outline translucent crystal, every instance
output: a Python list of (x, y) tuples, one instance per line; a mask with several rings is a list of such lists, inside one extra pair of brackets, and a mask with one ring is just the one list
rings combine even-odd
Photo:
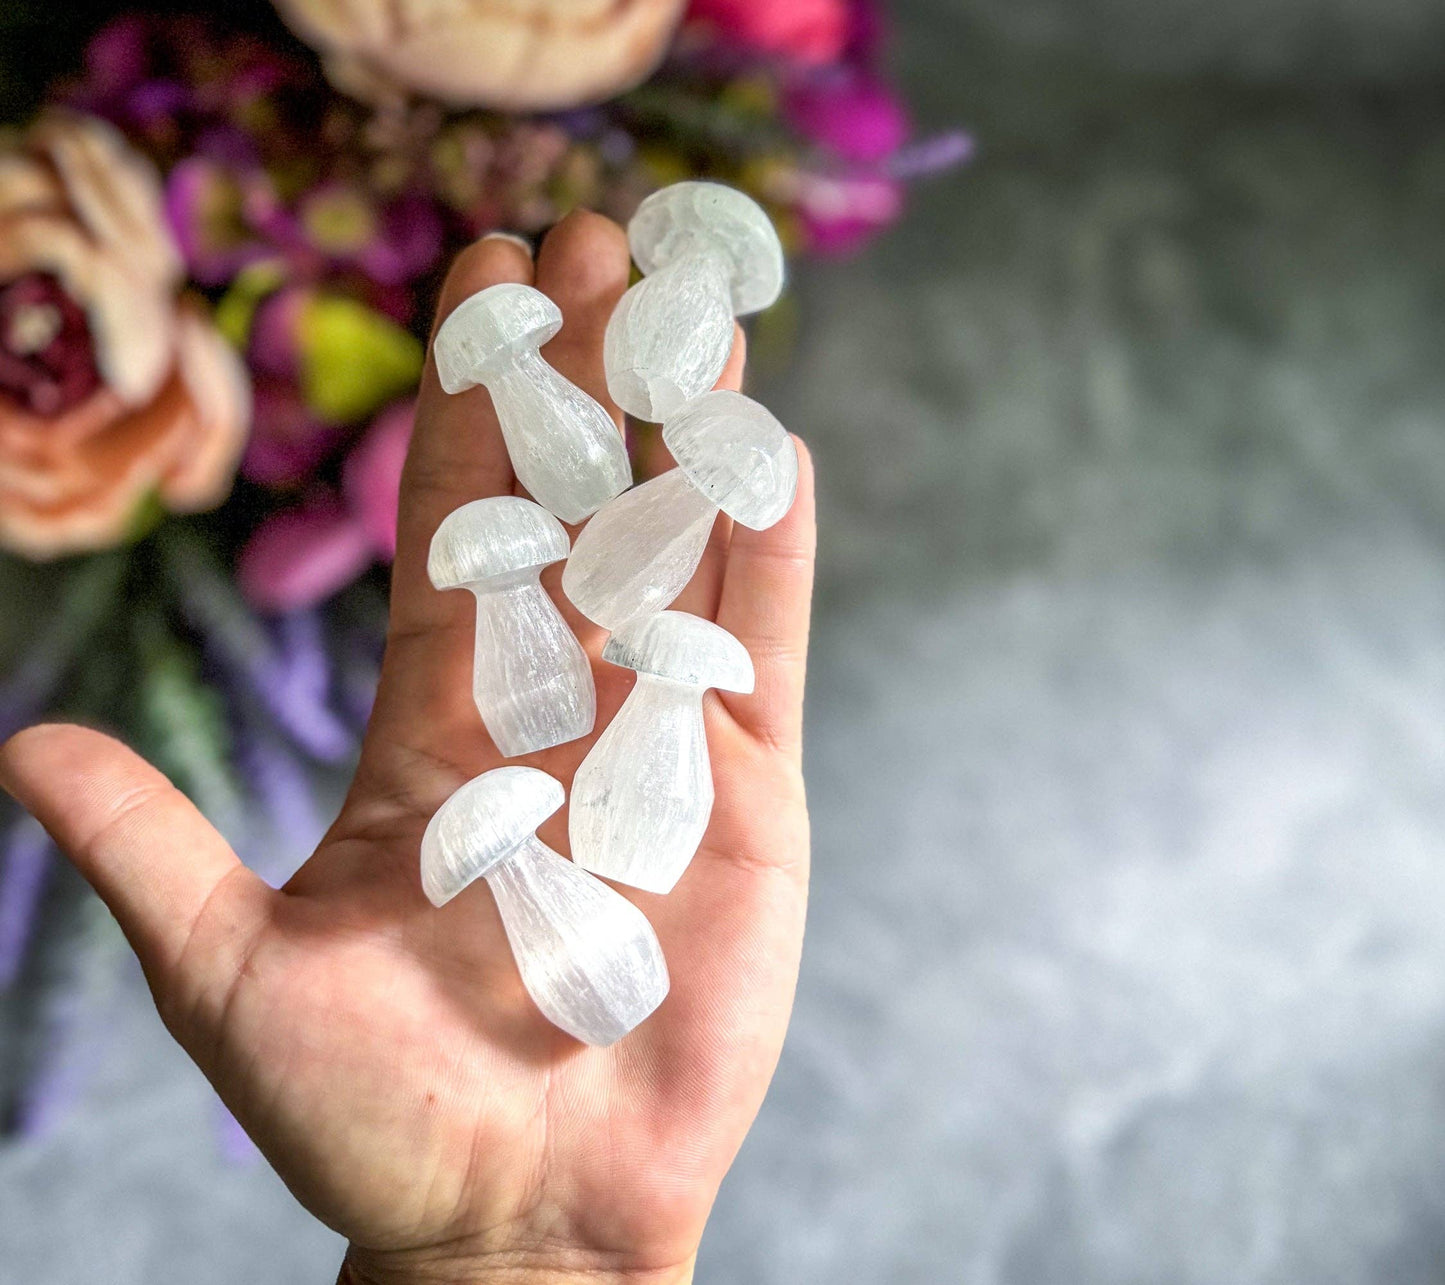
[(726, 262), (704, 249), (677, 257), (628, 289), (612, 313), (604, 336), (604, 360), (610, 394), (618, 406), (635, 416), (655, 423), (688, 398), (713, 387), (725, 367), (734, 339), (734, 316), (729, 299)]
[(680, 470), (672, 469), (632, 489), (606, 505), (578, 535), (574, 551), (563, 570), (563, 591), (571, 602), (589, 618), (611, 631), (633, 616), (661, 610), (678, 597), (699, 564), (718, 510), (716, 506), (698, 491)]
[(679, 466), (698, 490), (736, 521), (759, 531), (775, 524), (785, 515), (795, 499), (798, 476), (797, 445), (778, 420), (761, 404), (736, 391), (718, 390), (693, 398), (664, 423), (663, 440)]
[(490, 884), (524, 985), (545, 1018), (584, 1043), (605, 1047), (625, 1035), (657, 1008), (669, 990), (668, 972), (657, 937), (643, 914), (623, 897), (535, 838), (535, 828), (564, 803), (563, 786), (544, 772), (524, 767), (503, 767), (487, 772), (459, 788), (434, 815), (423, 836), (421, 854), (422, 887), (435, 906), (443, 905), (479, 877)]
[(663, 435), (680, 466), (638, 486), (606, 504), (580, 533), (563, 573), (563, 589), (570, 601), (588, 617), (611, 631), (633, 617), (662, 610), (678, 596), (697, 568), (719, 506), (743, 524), (761, 528), (777, 522), (792, 504), (797, 484), (796, 447), (783, 426), (761, 405), (739, 393), (714, 390), (683, 404), (665, 423)]
[(467, 588), (475, 594), (477, 607), (472, 692), (485, 726), (503, 757), (514, 757), (588, 735), (595, 721), (595, 693), (589, 660), (539, 579), (542, 567), (566, 557), (570, 541), (560, 522), (538, 505), (520, 497), (500, 496), (470, 502), (443, 519), (431, 543), (428, 564), (429, 577), (438, 589)]
[(608, 412), (593, 398), (561, 375), (541, 357), (538, 348), (557, 333), (563, 323), (559, 308), (539, 290), (516, 283), (499, 283), (468, 298), (449, 315), (437, 333), (433, 354), (443, 390), (456, 394), (481, 383), (489, 389), (516, 477), (539, 503), (566, 522), (578, 522), (630, 485), (631, 469), (623, 440)]
[(623, 410), (649, 421), (662, 421), (678, 404), (712, 388), (724, 367), (733, 343), (733, 318), (770, 306), (782, 288), (783, 264), (781, 245), (766, 213), (747, 195), (720, 184), (692, 181), (671, 185), (644, 200), (628, 225), (631, 254), (645, 277), (624, 294), (609, 323), (603, 348), (610, 395)]
[(742, 645), (720, 626), (686, 613), (664, 612), (628, 621), (611, 636), (602, 653), (609, 662), (639, 671), (636, 686), (578, 769), (573, 783), (569, 827), (574, 862), (596, 874), (661, 894), (671, 890), (696, 852), (709, 822), (714, 792), (702, 710), (702, 696), (709, 686), (737, 692), (751, 692), (755, 680), (751, 661)]

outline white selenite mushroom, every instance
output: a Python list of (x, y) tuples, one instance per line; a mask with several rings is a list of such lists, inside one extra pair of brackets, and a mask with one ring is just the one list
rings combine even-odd
[(734, 342), (734, 318), (769, 307), (781, 292), (784, 270), (782, 248), (772, 223), (759, 205), (743, 193), (718, 183), (689, 181), (667, 187), (644, 199), (627, 227), (632, 256), (645, 277), (628, 289), (615, 309), (605, 333), (604, 356), (609, 391), (614, 401), (630, 414), (649, 421), (661, 421), (681, 403), (713, 388), (723, 370)]
[(501, 754), (510, 758), (588, 735), (595, 721), (595, 691), (590, 665), (584, 651), (539, 580), (541, 568), (568, 556), (569, 538), (562, 524), (542, 507), (518, 496), (499, 496), (472, 501), (451, 512), (439, 526), (429, 547), (428, 574), (437, 589), (466, 588), (475, 595), (477, 605), (472, 693), (484, 724)]
[(516, 477), (538, 503), (566, 522), (578, 523), (632, 483), (631, 468), (622, 436), (608, 412), (594, 399), (550, 366), (537, 350), (560, 330), (564, 319), (555, 303), (540, 291), (518, 283), (500, 283), (474, 294), (452, 311), (438, 331), (433, 349), (441, 388), (452, 395), (483, 384), (490, 393)]
[(798, 470), (796, 447), (789, 433), (762, 405), (739, 393), (720, 389), (689, 400), (665, 421), (662, 438), (679, 465), (610, 501), (579, 534), (563, 573), (563, 590), (571, 602), (589, 618), (611, 631), (633, 617), (660, 611), (676, 598), (697, 568), (719, 508), (741, 524), (761, 530), (775, 524), (788, 512), (796, 493)]
[(494, 769), (464, 784), (443, 803), (426, 828), (421, 844), (421, 875), (424, 892), (433, 904), (441, 907), (478, 878), (485, 878), (493, 892), (524, 986), (545, 1018), (584, 1043), (605, 1047), (627, 1034), (655, 1010), (669, 991), (669, 976), (657, 937), (644, 915), (623, 896), (548, 847), (535, 836), (536, 828), (563, 805), (565, 791), (558, 780), (534, 768), (513, 766)]
[(572, 787), (569, 832), (574, 861), (593, 873), (656, 893), (670, 892), (691, 860), (705, 833), (715, 797), (701, 703), (708, 687), (742, 694), (753, 691), (754, 669), (743, 644), (718, 625), (686, 613), (669, 611), (630, 620), (608, 638), (603, 659), (638, 672), (637, 684), (578, 769)]

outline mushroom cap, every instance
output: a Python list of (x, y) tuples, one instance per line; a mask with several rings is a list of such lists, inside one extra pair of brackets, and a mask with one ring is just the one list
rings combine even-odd
[(764, 406), (743, 394), (729, 390), (715, 390), (689, 400), (665, 420), (662, 435), (665, 444), (694, 486), (737, 522), (762, 531), (779, 521), (790, 509), (797, 490), (798, 466), (796, 446), (786, 429)]
[(472, 295), (452, 310), (439, 329), (432, 347), (440, 385), (449, 394), (459, 393), (486, 381), (493, 363), (511, 353), (539, 348), (559, 331), (564, 321), (559, 308), (549, 297), (533, 287), (518, 283), (499, 283)]
[(713, 688), (740, 693), (752, 692), (755, 680), (752, 662), (744, 646), (733, 635), (716, 624), (688, 613), (670, 610), (634, 618), (617, 627), (603, 648), (603, 658), (612, 664), (701, 688)]
[(562, 783), (540, 769), (509, 765), (488, 771), (459, 787), (439, 808), (426, 827), (421, 844), (421, 877), (424, 893), (434, 905), (441, 906), (488, 872), (534, 834), (539, 825), (561, 807), (566, 796)]
[(748, 195), (722, 184), (703, 181), (687, 181), (671, 185), (650, 195), (641, 203), (628, 224), (628, 238), (632, 256), (645, 276), (665, 265), (675, 255), (704, 241), (725, 253), (729, 263), (732, 304), (735, 315), (745, 315), (769, 307), (780, 294), (784, 277), (784, 258), (780, 240), (766, 212)]
[(569, 536), (559, 520), (536, 503), (517, 496), (496, 496), (472, 501), (457, 508), (440, 523), (429, 548), (428, 575), (438, 590), (468, 586), (544, 566), (568, 557), (570, 549)]

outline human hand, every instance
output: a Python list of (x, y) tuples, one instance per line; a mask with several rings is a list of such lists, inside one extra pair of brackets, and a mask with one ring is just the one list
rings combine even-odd
[[(708, 694), (705, 713), (717, 798), (701, 851), (669, 897), (627, 891), (654, 924), (671, 968), (672, 992), (653, 1016), (612, 1048), (586, 1048), (545, 1021), (523, 990), (492, 898), (479, 883), (438, 911), (421, 895), (418, 846), (428, 818), (458, 785), (501, 762), (471, 702), (473, 599), (432, 589), (424, 570), (431, 533), (457, 504), (516, 487), (487, 392), (443, 396), (429, 361), (404, 478), (387, 656), (355, 779), (335, 825), (284, 890), (267, 888), (166, 778), (116, 741), (78, 726), (42, 726), (19, 733), (0, 750), (0, 781), (39, 819), (111, 908), (141, 960), (162, 1018), (302, 1203), (351, 1242), (341, 1279), (367, 1285), (551, 1281), (686, 1281), (715, 1194), (763, 1098), (782, 1044), (796, 980), (807, 890), (808, 829), (801, 772), (801, 710), (814, 543), (812, 472), (802, 448), (799, 496), (789, 516), (765, 533), (718, 524), (699, 571), (675, 607), (718, 621), (749, 648), (758, 676), (753, 695)], [(598, 215), (575, 213), (551, 232), (535, 261), (510, 239), (486, 238), (460, 255), (444, 286), (440, 312), (498, 281), (532, 282), (560, 304), (566, 323), (546, 357), (610, 408), (602, 365), (602, 330), (629, 277), (624, 233)], [(603, 635), (561, 599), (556, 565), (543, 578), (594, 661), (600, 733), (622, 702), (633, 675), (598, 661)], [(569, 782), (596, 735), (520, 759)], [(565, 810), (541, 828), (542, 839), (566, 853)], [(723, 383), (741, 381), (741, 341)]]

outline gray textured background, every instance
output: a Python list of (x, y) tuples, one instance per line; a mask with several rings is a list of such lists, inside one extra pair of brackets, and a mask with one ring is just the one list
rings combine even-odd
[[(969, 122), (984, 142), (979, 164), (920, 193), (911, 220), (865, 261), (806, 275), (799, 361), (761, 392), (813, 441), (821, 474), (823, 557), (810, 709), (809, 777), (816, 825), (815, 892), (797, 1014), (775, 1087), (717, 1205), (698, 1279), (742, 1285), (1130, 1285), (1134, 1282), (1422, 1285), (1445, 1277), (1445, 441), (1445, 99), (1439, 78), (1445, 14), (1430, 1), (976, 0), (900, 6), (899, 64), (925, 122)], [(44, 1145), (0, 1149), (0, 1279), (36, 1285), (309, 1285), (329, 1281), (340, 1249), (261, 1167), (231, 1168), (215, 1158), (207, 1093), (132, 984), (119, 991), (104, 1061), (79, 1110)]]

